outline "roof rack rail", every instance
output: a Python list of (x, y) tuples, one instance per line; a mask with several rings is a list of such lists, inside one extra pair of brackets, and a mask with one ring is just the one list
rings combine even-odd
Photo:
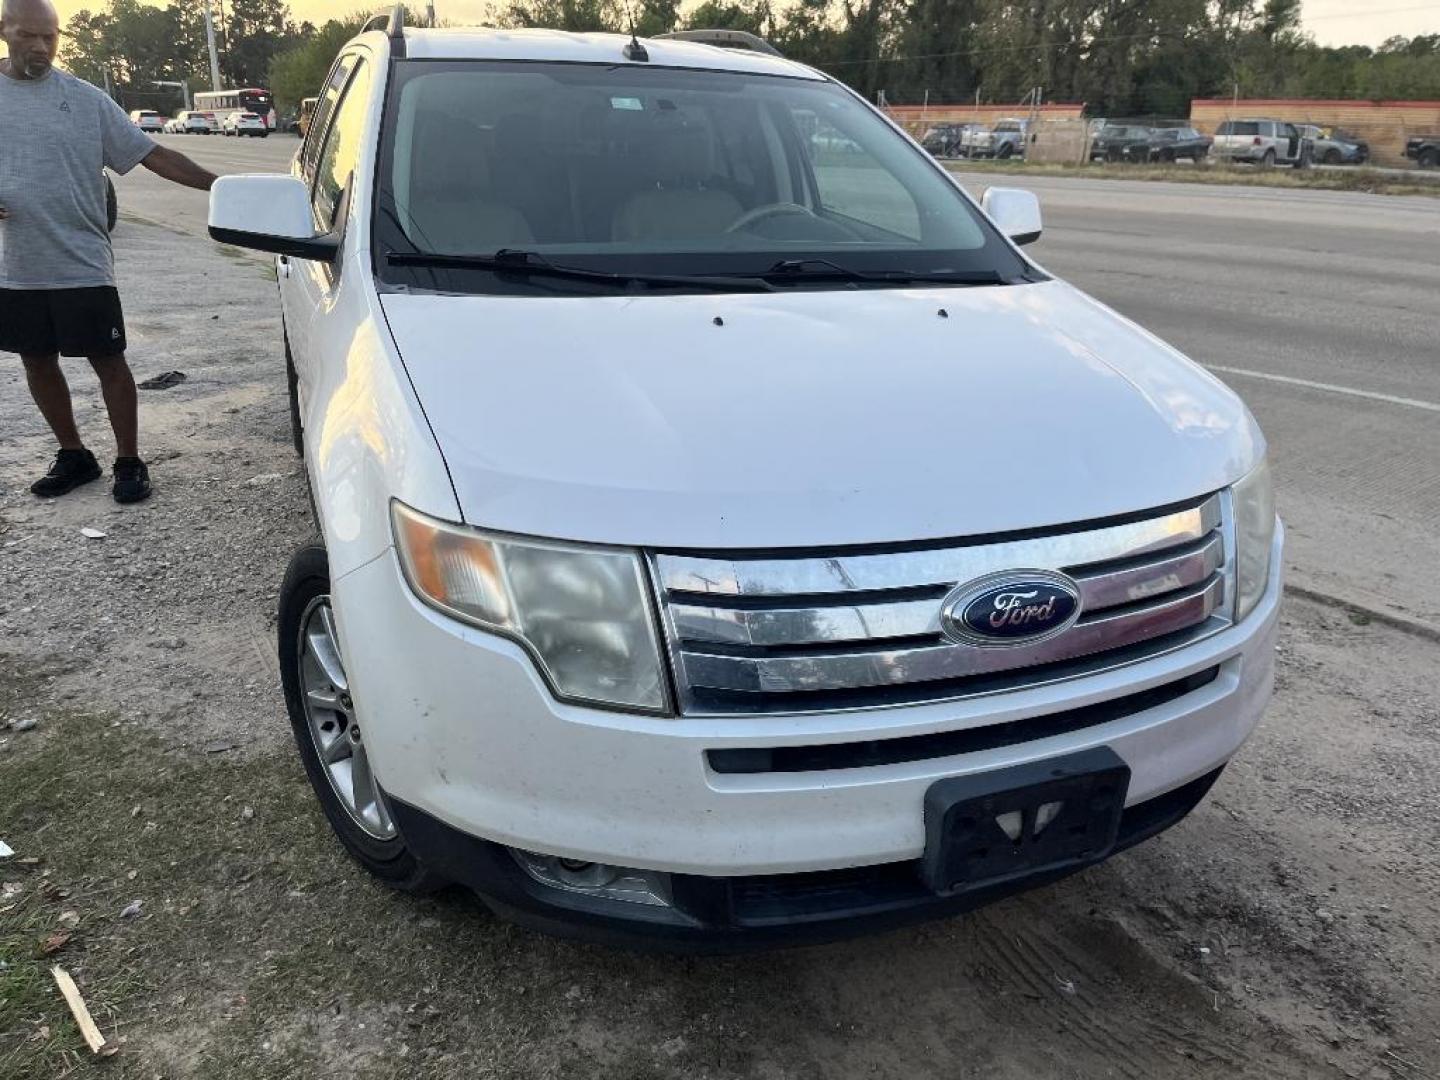
[(777, 48), (765, 39), (747, 31), (715, 28), (676, 31), (655, 35), (660, 39), (673, 39), (708, 44), (716, 47), (758, 52), (779, 57), (784, 56)]
[(392, 56), (405, 57), (405, 49), (404, 29), (405, 23), (405, 8), (403, 4), (397, 4), (392, 7), (377, 13), (364, 23), (359, 32), (362, 33), (374, 30), (383, 30), (391, 40)]

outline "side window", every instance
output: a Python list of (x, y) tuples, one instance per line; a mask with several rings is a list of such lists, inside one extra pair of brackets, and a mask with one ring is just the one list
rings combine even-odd
[(809, 156), (822, 206), (826, 210), (913, 240), (921, 239), (919, 212), (914, 200), (901, 182), (866, 150), (822, 117), (808, 111), (797, 111), (793, 114), (797, 130)]
[(316, 166), (312, 201), (317, 227), (323, 232), (329, 232), (334, 226), (342, 195), (358, 162), (370, 81), (370, 66), (363, 60), (357, 60), (353, 75), (338, 104)]
[(340, 56), (330, 71), (323, 89), (314, 107), (305, 142), (300, 155), (302, 173), (307, 180), (313, 179), (315, 165), (326, 130), (327, 121), (357, 59), (353, 53)]

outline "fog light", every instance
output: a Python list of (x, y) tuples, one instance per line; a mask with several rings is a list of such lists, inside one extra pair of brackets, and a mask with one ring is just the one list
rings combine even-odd
[(668, 874), (558, 857), (511, 849), (511, 853), (523, 870), (534, 880), (544, 885), (576, 894), (617, 901), (663, 907), (672, 907)]

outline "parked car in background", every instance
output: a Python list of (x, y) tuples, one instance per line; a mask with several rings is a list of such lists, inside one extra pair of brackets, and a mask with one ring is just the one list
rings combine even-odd
[(205, 113), (193, 110), (187, 110), (179, 113), (170, 121), (165, 124), (163, 130), (168, 133), (179, 134), (211, 134), (214, 130), (214, 124), (212, 119)]
[[(306, 466), (320, 538), (294, 553), (279, 599), (276, 649), (298, 753), (339, 842), (370, 872), (397, 889), (422, 892), (453, 879), (473, 887), (497, 913), (551, 930), (651, 946), (710, 948), (797, 944), (969, 909), (1057, 879), (1152, 837), (1195, 807), (1255, 726), (1271, 693), (1284, 561), (1263, 436), (1241, 398), (1206, 370), (1025, 257), (1043, 227), (1035, 195), (992, 185), (977, 201), (860, 95), (813, 68), (754, 51), (657, 36), (405, 28), (400, 8), (339, 50), (308, 137), (287, 174), (221, 176), (209, 196), (212, 238), (275, 254), (294, 439)], [(1213, 886), (1205, 829), (1172, 844), (1194, 850), (1181, 887)], [(542, 140), (581, 121), (588, 138)], [(354, 879), (329, 887), (340, 906)]]
[(1115, 162), (1128, 161), (1149, 161), (1154, 138), (1154, 129), (1145, 126), (1109, 123), (1102, 127), (1091, 142), (1090, 160)]
[(131, 122), (143, 131), (150, 132), (163, 132), (167, 120), (160, 113), (152, 110), (135, 110), (130, 113)]
[(1408, 137), (1404, 153), (1405, 157), (1415, 161), (1420, 168), (1434, 168), (1440, 165), (1440, 134), (1428, 134)]
[(1108, 122), (1099, 129), (1092, 138), (1090, 157), (1091, 161), (1130, 162), (1172, 162), (1182, 158), (1200, 161), (1209, 153), (1211, 139), (1192, 128), (1184, 127), (1161, 127), (1143, 124), (1129, 124), (1121, 122)]
[(1284, 121), (1260, 118), (1225, 121), (1220, 124), (1214, 137), (1213, 150), (1217, 157), (1234, 162), (1248, 163), (1267, 168), (1282, 164), (1298, 168), (1307, 167), (1312, 162), (1313, 147), (1296, 126)]
[(1191, 127), (1159, 128), (1154, 131), (1151, 149), (1151, 160), (1163, 162), (1173, 162), (1180, 159), (1188, 159), (1197, 164), (1206, 159), (1213, 143), (1212, 138)]
[(967, 157), (1005, 159), (1024, 156), (1028, 122), (1022, 119), (1002, 119), (988, 129), (978, 126), (965, 131), (962, 136), (962, 153)]
[(225, 116), (221, 128), (224, 135), (229, 136), (246, 136), (264, 138), (268, 136), (269, 130), (263, 118), (257, 114), (245, 112), (231, 112)]
[(922, 135), (921, 144), (926, 150), (936, 157), (961, 157), (964, 133), (976, 125), (965, 123), (942, 123), (933, 125)]
[(1364, 139), (1350, 135), (1339, 129), (1328, 129), (1313, 125), (1299, 125), (1302, 136), (1310, 140), (1313, 148), (1311, 157), (1314, 162), (1332, 165), (1343, 164), (1362, 164), (1369, 159), (1369, 145)]

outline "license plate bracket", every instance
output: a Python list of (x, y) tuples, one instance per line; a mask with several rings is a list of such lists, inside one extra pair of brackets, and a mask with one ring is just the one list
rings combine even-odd
[(926, 885), (940, 895), (952, 895), (1031, 876), (1083, 866), (1103, 859), (1115, 846), (1130, 778), (1130, 767), (1109, 747), (1098, 747), (1076, 753), (976, 775), (948, 778), (932, 784), (925, 796), (926, 847), (920, 869)]

